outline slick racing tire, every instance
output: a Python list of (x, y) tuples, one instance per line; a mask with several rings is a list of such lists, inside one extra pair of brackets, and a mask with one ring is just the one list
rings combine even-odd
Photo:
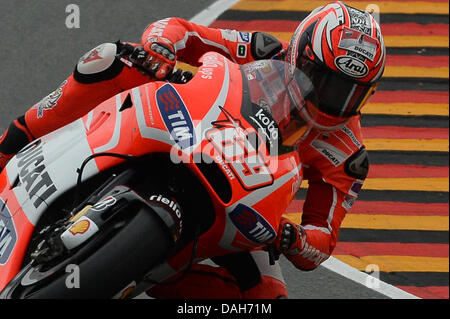
[[(56, 267), (57, 271), (46, 278), (35, 283), (30, 283), (31, 274), (39, 265), (23, 269), (3, 291), (0, 297), (10, 299), (109, 299), (114, 297), (123, 289), (132, 282), (141, 278), (158, 262), (163, 258), (167, 256), (167, 252), (171, 250), (173, 243), (167, 228), (155, 214), (142, 207), (130, 221), (121, 221), (122, 226), (115, 225), (114, 234), (101, 244), (95, 242), (85, 247), (69, 258), (63, 261)], [(68, 288), (67, 281), (70, 274), (65, 272), (66, 266), (71, 264), (75, 265), (78, 271), (79, 281), (79, 286)]]

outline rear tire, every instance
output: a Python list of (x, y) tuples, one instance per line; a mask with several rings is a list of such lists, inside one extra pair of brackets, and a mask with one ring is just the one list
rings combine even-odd
[[(168, 229), (158, 216), (142, 207), (137, 214), (121, 228), (107, 241), (91, 253), (77, 264), (79, 271), (79, 288), (67, 288), (66, 282), (71, 273), (59, 272), (51, 276), (51, 282), (44, 285), (39, 283), (23, 286), (21, 280), (27, 272), (21, 273), (19, 278), (14, 278), (15, 286), (10, 289), (7, 298), (40, 299), (108, 299), (113, 297), (130, 283), (141, 278), (157, 263), (163, 260), (173, 248), (173, 240)], [(78, 260), (77, 256), (78, 252), (73, 256), (73, 260)]]

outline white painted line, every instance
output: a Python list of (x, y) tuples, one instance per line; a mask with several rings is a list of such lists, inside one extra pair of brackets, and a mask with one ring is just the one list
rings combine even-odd
[(393, 299), (420, 299), (420, 298), (396, 287), (386, 283), (370, 275), (358, 270), (343, 262), (331, 256), (331, 257), (320, 265), (330, 270), (349, 279), (367, 287), (377, 292)]
[[(370, 288), (388, 297), (395, 299), (420, 299), (420, 298), (405, 291), (386, 283), (356, 269), (333, 257), (331, 257), (320, 265), (324, 266), (324, 267), (351, 280), (366, 286), (369, 281), (373, 284), (376, 284), (377, 288)], [(190, 19), (190, 21), (201, 25), (209, 26), (212, 23), (224, 12), (240, 1), (241, 0), (218, 0), (208, 7)]]
[(224, 12), (230, 8), (235, 4), (241, 0), (218, 0), (208, 7), (193, 17), (190, 21), (200, 25), (209, 26), (213, 22)]

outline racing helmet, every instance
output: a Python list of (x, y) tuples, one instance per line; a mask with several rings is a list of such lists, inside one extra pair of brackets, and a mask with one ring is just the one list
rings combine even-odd
[[(346, 5), (340, 1), (336, 1), (325, 6), (317, 8), (299, 24), (292, 38), (287, 51), (286, 60), (292, 71), (287, 77), (289, 79), (287, 87), (292, 101), (296, 101), (298, 115), (312, 128), (322, 131), (336, 131), (345, 125), (351, 117), (360, 113), (360, 109), (374, 92), (385, 68), (386, 50), (380, 28), (377, 22), (368, 12), (364, 12)], [(310, 81), (310, 85), (305, 85), (305, 81)], [(302, 72), (294, 72), (297, 68)], [(296, 83), (300, 85), (291, 85)]]

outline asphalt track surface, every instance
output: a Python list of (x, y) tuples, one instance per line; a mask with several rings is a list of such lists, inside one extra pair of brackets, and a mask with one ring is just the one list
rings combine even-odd
[[(145, 0), (121, 1), (110, 1), (102, 0), (90, 1), (78, 0), (74, 3), (80, 7), (80, 28), (68, 29), (64, 21), (69, 14), (65, 10), (69, 2), (56, 0), (46, 1), (10, 1), (0, 0), (0, 33), (2, 41), (2, 48), (0, 52), (1, 69), (0, 78), (0, 131), (6, 130), (10, 120), (22, 114), (31, 106), (52, 91), (71, 73), (78, 58), (97, 44), (119, 40), (138, 41), (143, 30), (149, 23), (158, 19), (173, 16), (189, 19), (213, 2), (209, 0), (182, 1), (178, 0), (151, 1)], [(312, 272), (302, 272), (297, 270), (283, 258), (281, 263), (290, 298), (323, 299), (383, 299), (387, 297), (360, 284), (356, 283), (322, 267)]]

